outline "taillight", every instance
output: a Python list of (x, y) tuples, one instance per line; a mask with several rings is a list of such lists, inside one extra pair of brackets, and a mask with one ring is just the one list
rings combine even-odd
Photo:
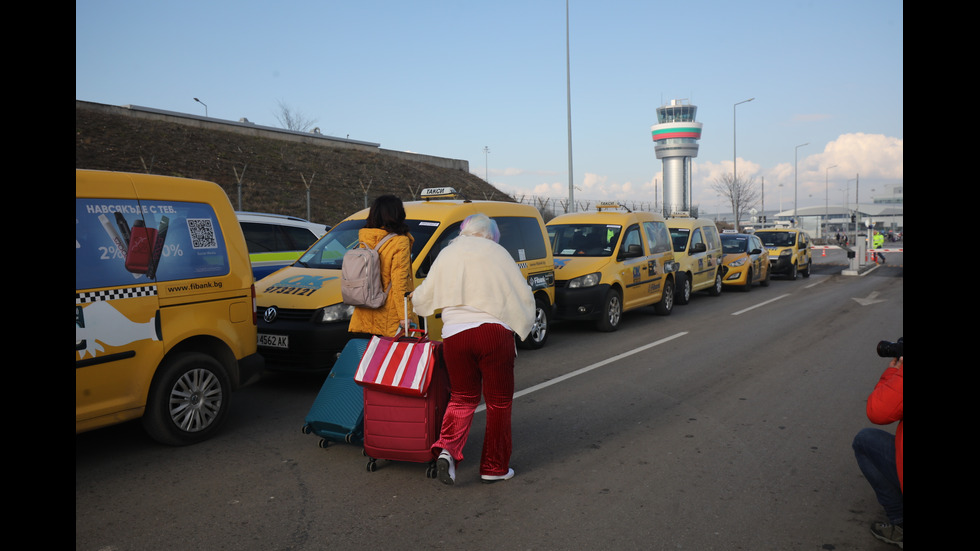
[(254, 283), (251, 286), (252, 309), (253, 311), (253, 325), (257, 325), (257, 312), (256, 293)]

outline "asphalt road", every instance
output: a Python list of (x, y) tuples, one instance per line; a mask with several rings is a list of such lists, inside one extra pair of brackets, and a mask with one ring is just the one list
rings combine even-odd
[(620, 331), (603, 335), (585, 324), (555, 324), (545, 349), (520, 352), (516, 367), (517, 393), (514, 410), (514, 480), (492, 485), (480, 484), (477, 469), (485, 414), (478, 413), (453, 487), (428, 479), (421, 464), (383, 462), (370, 474), (360, 448), (343, 444), (320, 450), (316, 436), (303, 434), (300, 427), (324, 377), (273, 375), (235, 394), (228, 424), (216, 438), (195, 446), (174, 449), (153, 443), (135, 422), (76, 436), (76, 550), (201, 549), (686, 549), (861, 550), (891, 549), (871, 537), (867, 525), (884, 516), (854, 461), (849, 442), (867, 423), (864, 402), (888, 361), (875, 355), (875, 344), (903, 336), (902, 252), (889, 256), (887, 264), (856, 276), (839, 275), (847, 260), (839, 250), (815, 253), (814, 275), (794, 281), (774, 279), (769, 287), (695, 298), (665, 318), (645, 310), (625, 314)]

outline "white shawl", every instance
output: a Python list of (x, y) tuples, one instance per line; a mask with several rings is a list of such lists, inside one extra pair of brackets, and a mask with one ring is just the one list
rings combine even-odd
[(412, 296), (412, 302), (415, 312), (422, 316), (432, 315), (437, 309), (455, 306), (468, 306), (485, 312), (507, 324), (522, 339), (526, 338), (533, 324), (535, 315), (535, 301), (530, 287), (512, 257), (502, 246), (486, 238), (461, 235), (439, 253), (426, 278), (415, 290)]

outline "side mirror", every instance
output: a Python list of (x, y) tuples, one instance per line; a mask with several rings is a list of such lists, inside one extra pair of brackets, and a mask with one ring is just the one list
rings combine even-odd
[(626, 248), (622, 256), (624, 258), (634, 258), (642, 256), (642, 246), (639, 244), (629, 244)]
[(706, 250), (706, 245), (702, 242), (703, 243), (698, 243), (692, 246), (690, 251), (692, 254), (697, 253), (705, 252), (707, 249)]

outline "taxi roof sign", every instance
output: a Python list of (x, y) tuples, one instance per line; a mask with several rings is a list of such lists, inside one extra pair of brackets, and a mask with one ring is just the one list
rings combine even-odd
[(605, 201), (603, 202), (598, 202), (595, 206), (597, 211), (600, 211), (604, 209), (614, 209), (625, 208), (618, 203), (611, 201)]
[(421, 197), (427, 200), (437, 198), (458, 198), (459, 195), (456, 189), (452, 187), (440, 187), (436, 188), (426, 188), (421, 191)]

